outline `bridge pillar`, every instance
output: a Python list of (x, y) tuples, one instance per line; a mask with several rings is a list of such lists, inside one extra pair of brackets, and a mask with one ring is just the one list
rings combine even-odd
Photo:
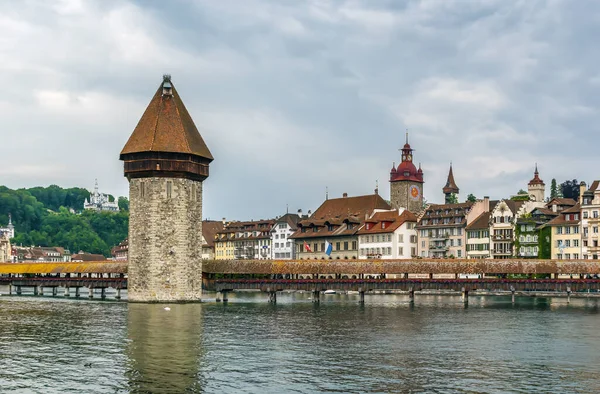
[(221, 302), (221, 296), (222, 292), (218, 291), (216, 295), (216, 297), (215, 301), (217, 302)]
[(92, 286), (88, 287), (88, 298), (92, 299), (94, 297), (93, 290), (94, 290)]
[(429, 279), (433, 279), (433, 273), (430, 273), (429, 275)]
[(408, 279), (409, 275), (408, 273), (404, 273), (403, 276), (404, 279)]
[(105, 299), (106, 297), (106, 288), (102, 287), (101, 290), (101, 299)]
[(66, 297), (70, 297), (70, 289), (69, 287), (65, 287), (64, 292), (64, 296)]
[(414, 288), (411, 287), (409, 290), (409, 299), (411, 303), (414, 303), (415, 294), (414, 293)]
[(268, 292), (269, 296), (269, 303), (276, 303), (277, 299), (277, 292), (275, 291), (270, 291)]
[(116, 291), (115, 299), (121, 299), (121, 288), (117, 288)]
[(320, 301), (320, 291), (316, 290), (313, 290), (312, 295), (312, 299), (313, 303), (319, 303)]
[(567, 303), (570, 303), (571, 292), (571, 288), (569, 287), (567, 287)]
[(558, 273), (554, 273), (553, 275), (554, 279), (558, 279), (559, 275)]
[(359, 288), (359, 303), (364, 304), (365, 299), (364, 301), (365, 291), (361, 288)]
[(21, 286), (17, 285), (19, 286), (16, 286), (16, 293), (17, 295), (21, 295), (22, 293), (22, 291)]
[(228, 301), (228, 291), (222, 291), (222, 295), (223, 303), (227, 303)]
[(12, 295), (12, 283), (9, 283), (8, 287), (9, 293), (7, 294)]
[(52, 296), (57, 296), (58, 290), (57, 292), (58, 288), (56, 286), (54, 287), (52, 287)]
[(76, 287), (75, 290), (75, 297), (78, 298), (80, 297), (80, 287)]
[(34, 286), (34, 295), (37, 296), (38, 294), (38, 289), (42, 286)]
[(463, 301), (464, 303), (468, 303), (468, 298), (469, 290), (463, 287), (462, 290), (462, 295)]

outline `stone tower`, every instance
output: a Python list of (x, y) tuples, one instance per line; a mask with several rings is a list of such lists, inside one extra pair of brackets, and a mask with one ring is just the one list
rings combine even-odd
[(392, 208), (396, 209), (400, 208), (404, 208), (416, 214), (423, 210), (423, 172), (420, 165), (418, 171), (413, 162), (412, 149), (408, 141), (408, 132), (406, 135), (406, 142), (401, 150), (402, 154), (402, 160), (396, 169), (394, 164), (390, 173), (390, 200)]
[(532, 201), (543, 202), (545, 198), (545, 184), (542, 179), (539, 178), (539, 174), (537, 166), (537, 162), (535, 166), (534, 177), (528, 182), (528, 193)]
[(120, 154), (120, 160), (124, 160), (124, 174), (129, 182), (130, 211), (129, 230), (128, 297), (131, 302), (158, 302), (199, 301), (201, 296), (202, 276), (201, 252), (202, 248), (202, 184), (209, 174), (209, 164), (213, 158), (176, 90), (169, 75), (165, 75), (161, 84)]
[(451, 203), (452, 197), (453, 194), (458, 196), (459, 190), (459, 189), (455, 182), (453, 174), (452, 164), (450, 164), (449, 175), (448, 173), (447, 181), (443, 189), (443, 192), (445, 196), (445, 204), (447, 204)]

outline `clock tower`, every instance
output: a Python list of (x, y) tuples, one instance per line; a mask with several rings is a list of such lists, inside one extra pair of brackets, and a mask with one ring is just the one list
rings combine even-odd
[(392, 208), (397, 209), (404, 208), (416, 214), (422, 211), (423, 207), (423, 173), (420, 164), (418, 170), (413, 163), (413, 150), (408, 141), (408, 133), (406, 133), (406, 142), (401, 150), (401, 162), (397, 168), (393, 165), (390, 174), (390, 200)]

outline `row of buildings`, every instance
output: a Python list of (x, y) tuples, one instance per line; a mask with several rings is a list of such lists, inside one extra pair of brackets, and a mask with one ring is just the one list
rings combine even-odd
[(598, 235), (600, 204), (600, 181), (595, 181), (588, 185), (581, 183), (579, 201), (565, 198), (545, 199), (545, 182), (541, 179), (536, 165), (533, 176), (527, 186), (527, 193), (500, 200), (492, 200), (488, 197), (457, 203), (456, 196), (459, 192), (451, 165), (443, 191), (445, 203), (424, 205), (422, 191), (424, 180), (423, 170), (413, 164), (413, 151), (407, 138), (399, 166), (393, 165), (390, 174), (390, 201), (383, 200), (376, 189), (372, 195), (350, 197), (345, 194), (340, 198), (326, 199), (316, 211), (307, 215), (287, 213), (274, 219), (242, 222), (204, 222), (204, 238), (203, 257), (220, 259), (355, 259), (449, 258), (490, 259), (524, 258), (557, 259), (599, 259)]

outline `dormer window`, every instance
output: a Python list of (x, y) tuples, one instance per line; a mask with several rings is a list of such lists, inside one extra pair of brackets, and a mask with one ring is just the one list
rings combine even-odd
[(313, 228), (313, 232), (318, 232), (318, 229), (315, 225)]
[(334, 230), (334, 226), (330, 224), (328, 226), (328, 231), (332, 231)]
[(347, 229), (350, 230), (353, 228), (353, 224), (351, 223), (347, 223)]
[(385, 229), (385, 222), (382, 222), (381, 224), (381, 228), (384, 229)]
[(410, 176), (410, 172), (409, 171), (405, 171), (404, 174), (404, 176), (408, 176), (406, 177)]
[(369, 230), (371, 227), (371, 223), (366, 223), (366, 230)]

